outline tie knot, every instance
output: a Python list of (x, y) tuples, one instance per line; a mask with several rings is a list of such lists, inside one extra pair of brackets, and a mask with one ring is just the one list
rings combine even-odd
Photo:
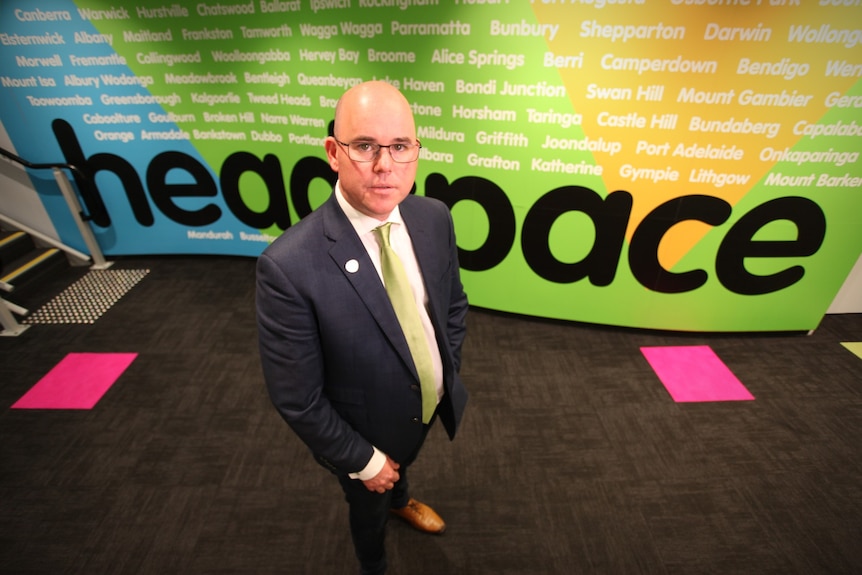
[(391, 222), (387, 222), (373, 230), (374, 232), (382, 242), (383, 246), (390, 247), (390, 230)]

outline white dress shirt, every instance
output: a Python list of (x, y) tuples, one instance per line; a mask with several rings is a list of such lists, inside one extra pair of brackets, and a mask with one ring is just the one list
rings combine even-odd
[[(423, 278), (413, 248), (413, 244), (397, 205), (386, 221), (393, 223), (390, 227), (390, 244), (401, 261), (407, 275), (420, 316), (432, 361), (438, 404), (443, 394), (442, 361), (436, 340), (434, 328), (427, 310), (428, 300)], [(380, 260), (380, 246), (374, 233), (374, 229), (385, 223), (361, 213), (348, 203), (341, 190), (339, 181), (335, 187), (336, 199), (362, 242), (382, 282), (383, 278)], [(383, 468), (386, 456), (375, 447), (371, 459), (363, 470), (349, 474), (351, 478), (365, 480), (373, 478)]]

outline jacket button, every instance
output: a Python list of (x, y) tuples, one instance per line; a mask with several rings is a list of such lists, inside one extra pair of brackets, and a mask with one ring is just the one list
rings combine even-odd
[(415, 384), (412, 384), (410, 387), (412, 391), (419, 391), (419, 386)]
[(420, 419), (416, 417), (413, 417), (412, 420), (413, 423), (419, 423), (420, 421)]

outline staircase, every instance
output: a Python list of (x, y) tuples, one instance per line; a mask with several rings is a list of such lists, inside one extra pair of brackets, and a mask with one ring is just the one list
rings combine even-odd
[[(11, 315), (13, 322), (4, 321), (0, 329), (0, 335), (17, 335), (28, 326), (15, 326), (17, 322), (25, 321), (28, 314), (77, 279), (88, 270), (84, 266), (72, 267), (65, 252), (53, 247), (41, 247), (28, 233), (0, 228), (0, 305), (5, 307)], [(9, 320), (9, 315), (5, 315), (5, 320)]]
[[(73, 165), (62, 163), (33, 163), (18, 156), (12, 152), (0, 147), (0, 158), (32, 170), (51, 170), (59, 190), (67, 205), (89, 253), (83, 253), (8, 217), (0, 213), (0, 336), (18, 336), (30, 326), (19, 324), (19, 318), (25, 318), (30, 312), (28, 305), (32, 308), (42, 305), (76, 280), (86, 274), (88, 270), (106, 270), (113, 263), (106, 261), (90, 226), (91, 215), (85, 214), (77, 193), (67, 175), (67, 171), (79, 174), (98, 198), (98, 191), (90, 178)], [(69, 265), (76, 261), (81, 265)]]

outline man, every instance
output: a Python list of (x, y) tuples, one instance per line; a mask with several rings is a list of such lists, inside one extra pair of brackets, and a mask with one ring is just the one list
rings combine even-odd
[[(388, 517), (393, 513), (424, 532), (442, 533), (446, 525), (432, 509), (410, 497), (406, 474), (435, 418), (440, 418), (452, 440), (461, 419), (468, 395), (458, 376), (468, 303), (461, 284), (453, 224), (448, 208), (437, 200), (409, 194), (415, 181), (419, 148), (411, 108), (401, 93), (389, 84), (375, 81), (357, 85), (343, 94), (336, 107), (333, 135), (324, 142), (329, 165), (339, 175), (333, 194), (321, 207), (287, 230), (260, 255), (257, 271), (257, 302), (260, 348), (265, 379), (273, 404), (297, 435), (306, 443), (318, 461), (337, 476), (348, 502), (351, 533), (362, 574), (385, 572), (384, 532)], [(380, 250), (385, 241), (377, 227), (387, 228), (390, 242), (408, 279), (416, 322), (401, 324), (387, 291), (397, 280), (383, 281), (389, 265)]]

